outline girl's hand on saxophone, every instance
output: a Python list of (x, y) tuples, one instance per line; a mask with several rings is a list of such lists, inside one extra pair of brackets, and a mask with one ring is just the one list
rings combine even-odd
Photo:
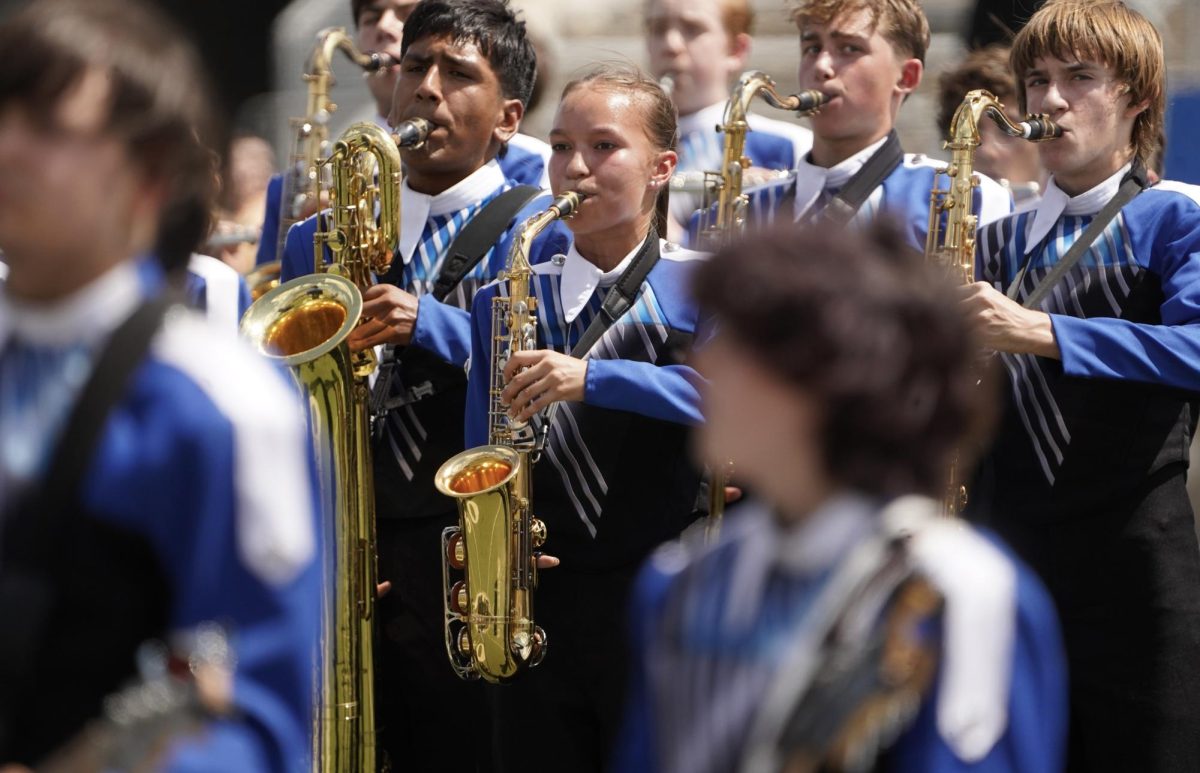
[(555, 401), (582, 401), (585, 393), (587, 361), (546, 349), (524, 351), (514, 354), (506, 364), (503, 374), (507, 385), (501, 393), (501, 402), (509, 408), (509, 416), (519, 421), (526, 421)]

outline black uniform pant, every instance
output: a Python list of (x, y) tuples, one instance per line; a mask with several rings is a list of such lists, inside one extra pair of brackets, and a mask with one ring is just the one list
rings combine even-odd
[(1040, 574), (1056, 602), (1065, 638), (1070, 678), (1070, 734), (1068, 742), (1068, 771), (1200, 771), (1200, 558), (1182, 465), (1173, 465), (1152, 476), (1134, 496), (1097, 511), (1036, 523), (1011, 517), (989, 524)]
[(470, 773), (490, 770), (490, 734), (488, 714), (481, 682), (464, 682), (451, 670), (444, 642), (441, 573), (441, 531), (457, 522), (457, 515), (452, 510), (443, 515), (416, 519), (382, 519), (377, 526), (380, 579), (392, 581), (392, 590), (378, 602), (379, 642), (377, 661), (377, 703), (379, 742), (388, 757), (392, 771), (420, 773), (439, 771)]
[(488, 686), (493, 713), (497, 770), (503, 773), (584, 773), (606, 771), (624, 711), (629, 662), (628, 651), (627, 600), (636, 567), (596, 573), (573, 572), (564, 567), (542, 571), (534, 602), (534, 617), (547, 633), (549, 647), (543, 662), (507, 685)]

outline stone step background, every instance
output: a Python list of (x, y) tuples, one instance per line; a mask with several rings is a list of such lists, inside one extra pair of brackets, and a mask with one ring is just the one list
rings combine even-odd
[[(546, 43), (553, 60), (544, 102), (526, 118), (524, 131), (540, 138), (548, 130), (562, 85), (596, 61), (612, 60), (646, 65), (642, 29), (642, 0), (607, 0), (603, 2), (551, 2), (547, 0), (512, 0), (523, 11), (531, 29)], [(303, 111), (305, 94), (299, 77), (316, 31), (330, 25), (352, 26), (347, 3), (324, 0), (297, 0), (282, 13), (276, 23), (276, 71), (279, 75), (278, 91), (249, 105), (239, 123), (256, 128), (272, 140), (281, 158), (288, 152), (286, 117)], [(923, 4), (933, 32), (922, 85), (901, 110), (897, 126), (907, 150), (939, 155), (943, 129), (936, 126), (935, 92), (938, 73), (958, 62), (964, 51), (960, 37), (973, 6), (973, 0), (928, 0)], [(1168, 59), (1169, 81), (1172, 88), (1194, 87), (1200, 83), (1200, 47), (1187, 45), (1200, 36), (1200, 3), (1195, 0), (1131, 0), (1131, 4), (1149, 16), (1164, 34)], [(756, 36), (749, 67), (767, 71), (788, 94), (797, 87), (798, 40), (783, 0), (753, 0), (756, 12)], [(369, 118), (372, 110), (353, 68), (340, 61), (335, 70), (341, 80), (336, 92), (342, 107), (333, 123), (335, 133), (354, 121)], [(760, 111), (778, 118), (787, 118), (763, 105)]]

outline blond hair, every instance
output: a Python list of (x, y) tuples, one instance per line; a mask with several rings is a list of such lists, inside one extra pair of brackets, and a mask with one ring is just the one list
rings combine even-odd
[[(727, 34), (732, 38), (740, 34), (751, 34), (755, 17), (753, 8), (749, 0), (718, 0), (718, 10), (722, 27)], [(648, 24), (656, 0), (645, 0), (643, 17)]]
[(923, 62), (930, 42), (930, 31), (927, 19), (918, 0), (798, 0), (794, 5), (791, 14), (793, 21), (800, 27), (810, 23), (827, 24), (844, 14), (866, 10), (871, 14), (873, 27), (897, 50)]
[(1118, 0), (1050, 0), (1030, 20), (1013, 41), (1010, 65), (1016, 75), (1019, 104), (1022, 110), (1028, 110), (1025, 77), (1040, 57), (1051, 56), (1064, 61), (1083, 59), (1099, 62), (1110, 69), (1125, 86), (1130, 106), (1145, 102), (1147, 106), (1135, 119), (1131, 140), (1136, 154), (1147, 163), (1155, 156), (1163, 131), (1165, 107), (1165, 68), (1162, 40), (1158, 32), (1147, 19)]

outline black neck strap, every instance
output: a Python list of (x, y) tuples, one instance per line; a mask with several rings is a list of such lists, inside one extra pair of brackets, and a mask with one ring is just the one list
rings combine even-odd
[[(1066, 274), (1084, 255), (1122, 208), (1148, 186), (1148, 176), (1141, 160), (1135, 157), (1130, 170), (1123, 179), (1117, 192), (1093, 219), (1080, 237), (1074, 242), (1062, 258), (1031, 291), (1021, 304), (1026, 308), (1035, 308)], [(1040, 250), (1031, 251), (1006, 293), (1010, 299), (1016, 300), (1033, 259)]]
[(897, 132), (892, 130), (883, 143), (843, 187), (813, 219), (820, 223), (829, 223), (839, 225), (845, 225), (853, 218), (871, 194), (903, 161), (903, 152)]
[(647, 238), (629, 265), (606, 295), (599, 313), (593, 319), (571, 351), (571, 356), (582, 359), (612, 325), (631, 308), (637, 297), (640, 288), (650, 271), (660, 258), (659, 237), (652, 226)]
[(58, 598), (61, 556), (58, 551), (64, 534), (71, 534), (84, 515), (80, 490), (85, 473), (93, 460), (96, 446), (113, 407), (127, 391), (128, 384), (144, 357), (168, 307), (168, 300), (161, 296), (142, 305), (119, 326), (107, 342), (70, 413), (43, 479), (13, 506), (5, 517), (0, 568), (0, 617), (8, 622), (0, 639), (0, 749), (6, 745), (5, 732), (11, 712), (21, 709), (8, 700), (24, 693), (30, 674), (26, 667), (32, 662)]
[(31, 534), (33, 541), (29, 549), (22, 551), (22, 559), (29, 559), (31, 565), (40, 565), (50, 557), (58, 537), (78, 513), (79, 488), (109, 414), (123, 394), (137, 366), (142, 362), (170, 302), (164, 296), (142, 304), (116, 329), (97, 358), (95, 365), (68, 418), (44, 477), (22, 504), (34, 515)]

